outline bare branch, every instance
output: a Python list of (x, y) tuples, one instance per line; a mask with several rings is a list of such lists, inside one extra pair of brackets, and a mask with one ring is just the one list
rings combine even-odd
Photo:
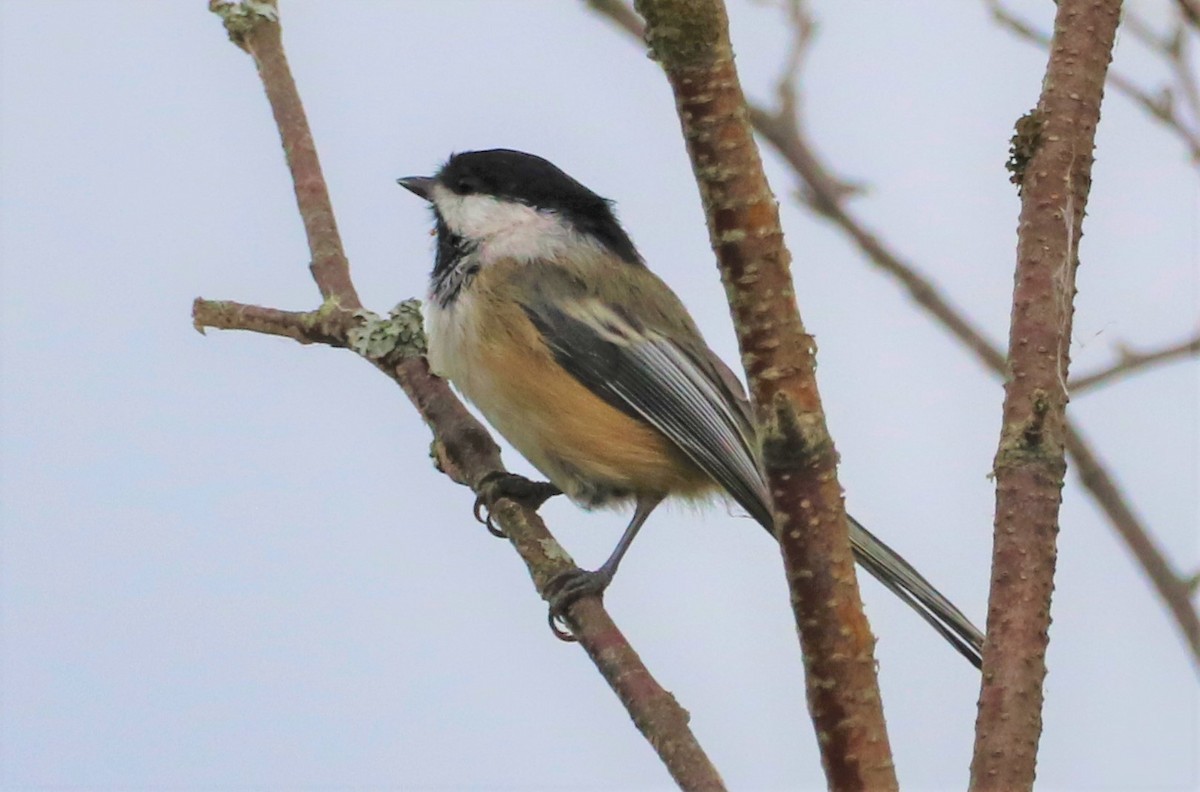
[[(899, 281), (914, 301), (966, 347), (989, 370), (1002, 377), (1007, 373), (1006, 355), (947, 298), (917, 267), (891, 248), (845, 205), (844, 196), (837, 187), (838, 182), (814, 153), (798, 121), (751, 104), (749, 117), (757, 132), (785, 159), (802, 183), (808, 205), (835, 224), (859, 247), (865, 259)], [(1131, 551), (1172, 613), (1196, 665), (1200, 669), (1200, 619), (1191, 603), (1181, 604), (1177, 593), (1182, 582), (1148, 531), (1134, 515), (1131, 506), (1094, 451), (1072, 427), (1066, 438), (1067, 452), (1084, 485)], [(606, 0), (596, 5), (603, 14), (608, 5), (622, 5), (618, 0)], [(640, 28), (630, 31), (641, 39)]]
[(235, 329), (290, 338), (302, 344), (324, 344), (332, 346), (343, 346), (347, 332), (357, 321), (352, 313), (339, 310), (331, 302), (330, 307), (306, 312), (293, 312), (228, 301), (213, 301), (197, 298), (193, 304), (193, 324), (202, 335), (207, 328), (228, 330)]
[(1158, 33), (1130, 7), (1125, 10), (1122, 23), (1134, 39), (1163, 61), (1170, 70), (1175, 81), (1174, 90), (1170, 87), (1159, 90), (1158, 103), (1172, 110), (1176, 97), (1180, 94), (1187, 101), (1194, 127), (1200, 120), (1200, 91), (1197, 86), (1197, 78), (1188, 61), (1188, 49), (1189, 41), (1185, 21), (1182, 16), (1175, 22), (1172, 32), (1166, 35)]
[[(1177, 113), (1171, 90), (1164, 88), (1154, 94), (1142, 88), (1132, 79), (1114, 70), (1110, 70), (1107, 78), (1110, 85), (1162, 123), (1167, 129), (1184, 143), (1194, 164), (1200, 164), (1200, 131), (1192, 127)], [(996, 21), (1019, 37), (1046, 50), (1050, 44), (1050, 36), (1018, 17), (1002, 5), (1001, 0), (984, 0)], [(1186, 95), (1192, 96), (1196, 95), (1195, 78), (1180, 49), (1177, 55), (1163, 54)]]
[(585, 0), (587, 5), (620, 28), (640, 41), (645, 41), (645, 31), (643, 22), (634, 9), (623, 0)]
[[(887, 246), (840, 202), (837, 192), (810, 154), (808, 144), (801, 138), (788, 136), (782, 126), (769, 118), (752, 114), (758, 131), (784, 155), (815, 198), (810, 204), (841, 228), (859, 247), (869, 261), (901, 282), (916, 303), (931, 315), (994, 373), (1003, 377), (1008, 367), (1004, 354), (950, 302), (932, 282)], [(1160, 596), (1170, 609), (1187, 642), (1194, 663), (1200, 668), (1200, 622), (1194, 608), (1188, 602), (1181, 607), (1178, 595), (1179, 578), (1145, 528), (1133, 514), (1126, 498), (1115, 484), (1094, 452), (1068, 420), (1067, 451), (1083, 483), (1121, 536), (1128, 544)]]
[[(401, 304), (387, 320), (361, 310), (350, 276), (315, 150), (283, 51), (275, 3), (257, 0), (234, 4), (213, 0), (211, 7), (224, 18), (232, 40), (253, 55), (277, 121), (292, 173), (313, 259), (311, 270), (326, 303), (313, 312), (290, 312), (229, 302), (195, 300), (192, 319), (197, 328), (241, 329), (292, 338), (301, 343), (320, 343), (353, 349), (399, 384), (434, 434), (438, 466), (447, 476), (483, 495), (485, 478), (503, 469), (499, 448), (485, 428), (466, 410), (445, 381), (433, 375), (421, 353), (423, 346), (415, 303)], [(572, 632), (681, 788), (689, 790), (723, 790), (720, 776), (690, 731), (687, 712), (655, 680), (595, 597), (579, 601), (572, 609)], [(544, 599), (547, 582), (575, 566), (534, 511), (509, 499), (501, 499), (491, 505), (491, 513), (525, 563), (537, 589)]]
[(1139, 352), (1122, 345), (1118, 349), (1118, 362), (1110, 366), (1089, 374), (1072, 378), (1069, 384), (1072, 395), (1076, 395), (1117, 378), (1124, 377), (1153, 365), (1200, 355), (1200, 333), (1191, 338), (1173, 345), (1149, 352)]
[(1200, 2), (1197, 0), (1176, 0), (1176, 4), (1183, 18), (1192, 26), (1200, 30)]
[[(799, 124), (800, 103), (796, 77), (815, 32), (815, 25), (801, 0), (789, 0), (788, 11), (793, 23), (793, 42), (787, 61), (787, 68), (782, 71), (776, 90), (780, 108), (771, 112), (754, 101), (747, 99), (751, 123), (757, 132), (764, 134), (764, 125), (774, 125), (790, 137), (799, 138), (790, 128)], [(823, 213), (822, 204), (832, 196), (849, 198), (863, 193), (866, 189), (862, 183), (834, 177), (829, 167), (822, 164), (814, 151), (802, 142), (794, 153), (807, 161), (806, 173), (820, 173), (827, 189), (817, 193), (802, 187), (801, 200)], [(639, 41), (645, 38), (644, 26), (634, 10), (623, 0), (584, 0), (591, 8)]]
[(1200, 125), (1200, 85), (1198, 85), (1197, 70), (1191, 62), (1191, 49), (1197, 39), (1187, 37), (1186, 27), (1181, 22), (1177, 27), (1170, 44), (1170, 62), (1181, 91), (1188, 102), (1194, 123)]
[(823, 216), (832, 221), (858, 245), (869, 261), (897, 279), (904, 285), (915, 302), (935, 317), (992, 369), (1003, 372), (1006, 365), (1004, 355), (948, 301), (931, 281), (894, 253), (870, 230), (850, 213), (843, 200), (844, 194), (815, 157), (807, 140), (781, 118), (752, 111), (751, 116), (759, 133), (778, 150), (802, 180), (810, 197), (809, 204)]
[(352, 311), (363, 307), (350, 278), (349, 264), (344, 252), (310, 127), (281, 43), (281, 32), (275, 0), (251, 0), (237, 3), (224, 0), (210, 0), (210, 10), (222, 17), (231, 40), (253, 57), (280, 133), (311, 255), (310, 270), (324, 299), (336, 298), (342, 307)]
[[(243, 304), (196, 299), (192, 316), (197, 328), (239, 329), (291, 338), (303, 344), (319, 343), (353, 349), (399, 384), (434, 434), (438, 467), (453, 480), (483, 494), (482, 483), (489, 474), (504, 470), (498, 447), (485, 428), (465, 409), (444, 380), (432, 375), (422, 354), (424, 343), (413, 343), (414, 322), (419, 329), (419, 316), (412, 302), (400, 305), (387, 320), (362, 311), (353, 314), (336, 309), (297, 313)], [(572, 632), (627, 709), (639, 729), (658, 752), (680, 788), (692, 790), (723, 790), (721, 779), (690, 731), (687, 712), (658, 684), (597, 599), (587, 597), (572, 608)], [(574, 563), (553, 537), (535, 511), (504, 498), (493, 505), (490, 513), (526, 564), (538, 592), (546, 600), (545, 585), (559, 575), (574, 568)]]
[(1142, 526), (1106, 469), (1097, 459), (1094, 452), (1077, 427), (1067, 424), (1067, 447), (1071, 455), (1071, 463), (1084, 485), (1104, 508), (1110, 520), (1154, 585), (1184, 636), (1194, 661), (1200, 665), (1200, 619), (1191, 600), (1191, 583), (1176, 572)]
[[(799, 137), (798, 130), (803, 125), (801, 95), (799, 79), (804, 60), (815, 36), (816, 24), (809, 13), (804, 0), (788, 0), (785, 9), (792, 32), (792, 43), (776, 88), (778, 108), (774, 113), (769, 113), (752, 102), (748, 104), (752, 124), (761, 135), (760, 122), (781, 125), (791, 137)], [(823, 173), (828, 182), (825, 193), (837, 196), (839, 201), (866, 193), (863, 183), (834, 177), (828, 167), (821, 164), (815, 152), (806, 149), (802, 156), (812, 161), (808, 166), (811, 171)], [(822, 215), (826, 210), (823, 197), (814, 191), (802, 188), (799, 194), (800, 199)]]
[(828, 433), (814, 375), (815, 347), (799, 316), (776, 202), (763, 172), (761, 159), (745, 111), (746, 103), (734, 63), (725, 8), (721, 0), (638, 0), (637, 8), (646, 20), (646, 39), (673, 88), (680, 121), (735, 324), (763, 447), (763, 461), (805, 660), (808, 701), (829, 786), (835, 789), (895, 790), (897, 784), (876, 680), (873, 638), (862, 609), (849, 542), (833, 443)]
[(996, 508), (992, 569), (982, 681), (970, 786), (971, 790), (1032, 790), (1042, 723), (1043, 682), (1057, 548), (1058, 519), (1065, 468), (1067, 378), (1079, 240), (1090, 188), (1095, 134), (1121, 7), (1120, 0), (1059, 0), (1048, 65), (1037, 107), (1018, 123), (1014, 147), (1022, 155), (1014, 172), (1022, 202), (1018, 227), (1017, 260), (1001, 438), (995, 460)]

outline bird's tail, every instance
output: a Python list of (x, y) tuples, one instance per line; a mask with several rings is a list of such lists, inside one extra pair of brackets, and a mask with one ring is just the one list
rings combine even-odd
[(857, 561), (881, 583), (911, 607), (977, 668), (981, 667), (984, 635), (969, 619), (906, 561), (854, 519), (848, 516), (851, 543)]
[[(621, 384), (617, 391), (625, 407), (634, 405), (637, 415), (649, 421), (774, 536), (770, 499), (757, 452), (758, 445), (750, 408), (736, 376), (704, 345), (683, 351), (660, 338), (650, 337), (635, 345), (621, 348), (636, 358), (637, 365), (631, 364), (621, 371), (638, 371), (661, 389), (668, 380), (675, 401), (668, 400), (641, 379)], [(905, 560), (849, 516), (849, 534), (856, 561), (914, 610), (977, 668), (981, 667), (984, 634)]]
[[(870, 532), (851, 516), (847, 515), (849, 527), (849, 536), (856, 561), (889, 590), (911, 607), (976, 668), (981, 668), (984, 634), (955, 606), (902, 557)], [(769, 509), (763, 501), (754, 504), (753, 515), (769, 532), (773, 532)]]

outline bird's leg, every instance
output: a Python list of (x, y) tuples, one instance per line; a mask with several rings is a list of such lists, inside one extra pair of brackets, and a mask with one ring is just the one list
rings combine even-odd
[(496, 501), (503, 498), (509, 499), (535, 510), (551, 497), (562, 494), (559, 488), (548, 482), (533, 481), (522, 476), (504, 471), (492, 471), (484, 476), (477, 487), (479, 492), (473, 507), (473, 513), (477, 521), (483, 523), (490, 533), (499, 538), (506, 538), (505, 534), (493, 524), (490, 512)]
[(559, 622), (567, 624), (567, 612), (573, 603), (585, 596), (601, 596), (612, 580), (620, 563), (646, 519), (662, 500), (660, 495), (639, 497), (631, 520), (608, 559), (595, 572), (576, 568), (555, 577), (547, 584), (544, 594), (549, 603), (549, 620), (551, 629), (562, 641), (576, 641), (572, 633), (559, 627)]

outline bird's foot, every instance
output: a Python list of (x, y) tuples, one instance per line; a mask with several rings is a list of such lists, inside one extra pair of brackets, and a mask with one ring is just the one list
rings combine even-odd
[(505, 533), (494, 525), (491, 515), (491, 508), (499, 499), (509, 499), (535, 510), (551, 497), (562, 493), (559, 488), (548, 482), (533, 481), (522, 476), (502, 471), (493, 471), (483, 477), (478, 486), (478, 494), (473, 507), (473, 514), (478, 521), (485, 525), (489, 532), (499, 538), (506, 538)]
[(571, 606), (581, 598), (592, 596), (600, 597), (611, 582), (612, 574), (603, 570), (589, 571), (576, 568), (558, 575), (549, 581), (543, 593), (549, 604), (548, 622), (552, 631), (559, 639), (568, 642), (573, 642), (577, 639), (570, 629), (567, 614)]

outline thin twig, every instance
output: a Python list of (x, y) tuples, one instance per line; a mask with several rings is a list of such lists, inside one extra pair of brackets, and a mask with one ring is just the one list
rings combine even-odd
[(1182, 633), (1195, 661), (1200, 654), (1200, 619), (1191, 600), (1192, 591), (1188, 580), (1174, 570), (1146, 531), (1103, 464), (1097, 459), (1094, 451), (1076, 426), (1068, 423), (1066, 440), (1072, 466), (1083, 484), (1104, 507), (1111, 522), (1157, 590)]
[(1176, 96), (1181, 95), (1186, 100), (1194, 123), (1200, 123), (1200, 91), (1197, 86), (1197, 79), (1188, 62), (1188, 49), (1189, 41), (1185, 19), (1181, 16), (1174, 23), (1172, 32), (1167, 35), (1159, 34), (1130, 7), (1124, 11), (1122, 27), (1130, 33), (1131, 37), (1163, 61), (1170, 70), (1175, 81), (1175, 90), (1164, 88), (1160, 91), (1159, 104), (1173, 105)]
[(1187, 35), (1185, 24), (1180, 22), (1173, 37), (1170, 62), (1178, 84), (1190, 107), (1194, 124), (1200, 124), (1200, 85), (1198, 85), (1197, 70), (1191, 62), (1191, 53), (1196, 39)]
[[(800, 93), (798, 82), (805, 57), (809, 50), (816, 32), (816, 24), (807, 10), (804, 0), (787, 0), (785, 8), (792, 34), (792, 42), (780, 77), (777, 82), (776, 95), (778, 106), (777, 116), (797, 126), (802, 124)], [(808, 150), (803, 153), (810, 161), (809, 170), (819, 170), (828, 175), (827, 194), (838, 197), (838, 202), (864, 194), (866, 190), (864, 184), (833, 176), (828, 166), (822, 165), (816, 152)], [(800, 189), (799, 198), (820, 213), (825, 210), (819, 205), (825, 200), (808, 189)], [(756, 118), (763, 112), (754, 102), (749, 102), (748, 107), (751, 117), (751, 123), (758, 129)]]
[(344, 346), (346, 335), (356, 322), (354, 314), (337, 309), (294, 312), (228, 301), (212, 301), (198, 298), (193, 302), (193, 326), (203, 335), (207, 329), (237, 329), (289, 338), (302, 344), (322, 344), (332, 346)]
[(1072, 378), (1069, 383), (1072, 395), (1076, 395), (1118, 378), (1130, 375), (1150, 366), (1200, 355), (1200, 333), (1189, 339), (1151, 352), (1139, 352), (1124, 346), (1118, 347), (1118, 362), (1087, 375)]
[(1176, 4), (1183, 18), (1187, 20), (1188, 24), (1200, 30), (1200, 2), (1197, 0), (1176, 0)]
[[(418, 313), (412, 304), (402, 304), (386, 319), (361, 310), (350, 276), (312, 139), (283, 51), (275, 3), (262, 0), (234, 4), (213, 0), (210, 7), (224, 18), (232, 40), (253, 55), (271, 103), (292, 173), (312, 256), (311, 272), (326, 302), (322, 308), (311, 312), (290, 312), (235, 303), (196, 300), (192, 319), (197, 328), (241, 329), (292, 338), (301, 343), (318, 343), (351, 348), (397, 382), (431, 429), (439, 468), (448, 476), (483, 496), (485, 476), (503, 470), (499, 448), (485, 428), (466, 410), (444, 381), (431, 373), (425, 360)], [(586, 598), (572, 608), (572, 632), (627, 709), (636, 726), (656, 750), (679, 787), (690, 790), (723, 790), (721, 778), (689, 729), (687, 712), (657, 683), (596, 598)], [(491, 514), (523, 559), (542, 598), (549, 580), (575, 566), (534, 511), (506, 498), (493, 504)]]
[(735, 326), (763, 447), (763, 462), (804, 656), (807, 697), (828, 784), (833, 789), (895, 790), (897, 784), (879, 694), (874, 661), (874, 640), (863, 611), (850, 546), (833, 442), (828, 433), (814, 375), (815, 344), (800, 320), (777, 205), (763, 172), (762, 161), (745, 112), (746, 102), (734, 63), (725, 8), (721, 0), (638, 0), (636, 7), (646, 21), (645, 38), (671, 86)]

